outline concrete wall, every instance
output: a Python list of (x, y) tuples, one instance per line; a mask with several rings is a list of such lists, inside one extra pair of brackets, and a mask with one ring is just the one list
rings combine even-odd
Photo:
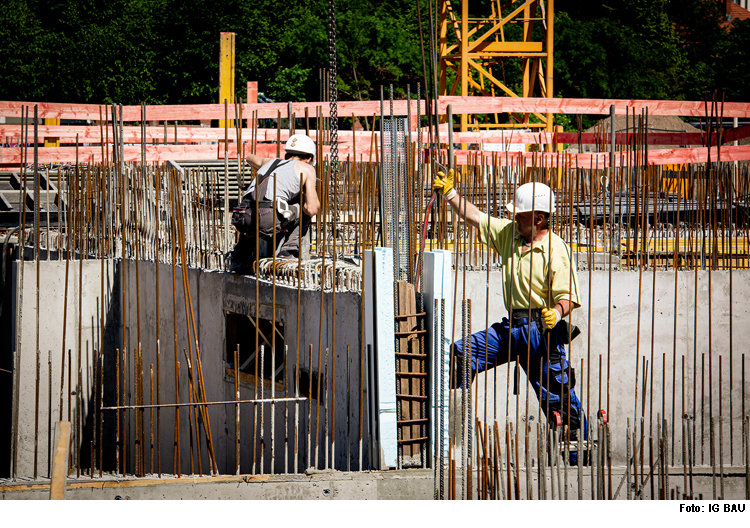
[[(318, 445), (318, 467), (331, 466), (334, 455), (336, 468), (358, 467), (359, 407), (360, 295), (351, 293), (336, 293), (336, 395), (332, 396), (333, 382), (333, 299), (330, 291), (324, 295), (321, 308), (321, 291), (300, 291), (299, 362), (301, 375), (311, 372), (309, 345), (313, 345), (313, 372), (318, 372), (318, 351), (322, 350), (321, 368), (329, 382), (329, 400), (337, 400), (335, 420), (330, 414), (326, 426), (325, 411), (334, 407), (312, 405), (312, 458)], [(234, 377), (226, 371), (230, 366), (226, 356), (226, 313), (236, 313), (255, 316), (255, 278), (224, 273), (189, 270), (190, 294), (197, 329), (207, 401), (234, 401)], [(264, 464), (255, 467), (256, 472), (289, 472), (306, 469), (311, 463), (307, 457), (308, 405), (303, 401), (298, 405), (291, 403), (242, 404), (240, 413), (241, 473), (251, 473), (253, 452), (260, 459), (260, 429), (253, 431), (253, 423), (262, 419)], [(172, 318), (172, 266), (162, 264), (159, 269), (160, 327), (162, 390), (162, 401), (174, 401), (175, 344), (174, 335), (175, 319), (177, 330), (177, 347), (181, 371), (180, 400), (185, 402), (188, 393), (186, 360), (183, 350), (188, 348), (188, 322), (181, 279), (177, 278), (177, 310)], [(263, 387), (262, 398), (294, 397), (294, 384), (297, 359), (296, 337), (298, 300), (296, 289), (278, 285), (275, 292), (276, 319), (284, 323), (285, 341), (288, 347), (284, 386), (276, 385), (272, 394), (270, 384)], [(235, 473), (235, 405), (211, 406), (209, 411), (215, 452), (220, 473)], [(156, 364), (156, 302), (151, 292), (156, 291), (156, 275), (154, 265), (140, 263), (141, 311), (141, 341), (144, 352), (144, 365)], [(133, 293), (136, 272), (134, 262), (126, 262), (126, 279), (131, 291), (127, 306), (127, 337), (131, 350), (137, 341), (137, 298)], [(161, 418), (164, 425), (162, 431), (171, 441), (162, 443), (162, 468), (171, 471), (173, 456), (172, 442), (174, 423), (174, 410), (163, 410)], [(189, 421), (185, 408), (180, 411), (181, 464), (183, 473), (189, 470)], [(269, 281), (258, 281), (261, 318), (272, 319), (273, 286)], [(255, 385), (242, 383), (240, 400), (256, 399)], [(206, 473), (209, 466), (205, 438), (201, 436), (202, 469)], [(294, 425), (297, 425), (298, 461), (295, 465)], [(349, 348), (349, 366), (350, 383), (347, 387), (347, 344)], [(320, 441), (315, 441), (315, 426), (319, 419)], [(128, 427), (132, 445), (135, 426), (133, 421)], [(325, 441), (327, 433), (331, 444), (335, 441), (326, 454)], [(349, 421), (346, 414), (347, 388), (349, 396)], [(328, 367), (325, 363), (326, 347), (330, 348)], [(336, 434), (328, 433), (335, 421)]]
[[(68, 417), (68, 394), (77, 390), (77, 352), (81, 349), (81, 427), (76, 427), (77, 401), (73, 395), (70, 406), (75, 433), (74, 465), (89, 468), (94, 429), (93, 397), (96, 353), (104, 349), (104, 407), (115, 405), (117, 363), (126, 374), (128, 391), (121, 387), (122, 404), (135, 405), (135, 350), (141, 343), (143, 367), (143, 403), (151, 404), (150, 369), (154, 368), (154, 404), (158, 396), (162, 404), (175, 402), (175, 353), (180, 364), (179, 402), (188, 402), (188, 372), (184, 349), (196, 357), (195, 345), (188, 333), (189, 310), (186, 306), (181, 271), (178, 267), (174, 292), (171, 265), (159, 265), (159, 287), (154, 263), (106, 261), (103, 275), (100, 261), (83, 261), (71, 261), (68, 273), (67, 317), (63, 344), (63, 309), (65, 305), (65, 262), (41, 262), (40, 268), (39, 348), (41, 352), (39, 425), (35, 424), (36, 364), (36, 269), (30, 261), (25, 266), (19, 306), (14, 303), (12, 311), (23, 315), (15, 321), (20, 333), (20, 348), (10, 339), (5, 340), (16, 364), (18, 397), (17, 476), (33, 477), (35, 451), (39, 475), (48, 475), (48, 425), (59, 418), (62, 349), (70, 349), (73, 362), (72, 385), (68, 384), (68, 366), (63, 377), (63, 420)], [(354, 293), (336, 293), (335, 373), (333, 377), (333, 294), (316, 291), (301, 291), (299, 300), (300, 344), (299, 370), (303, 377), (311, 371), (309, 345), (313, 345), (312, 371), (317, 374), (319, 349), (324, 380), (329, 380), (328, 405), (284, 403), (242, 404), (240, 418), (241, 472), (267, 472), (274, 471), (302, 471), (312, 464), (308, 459), (308, 414), (312, 415), (312, 457), (317, 453), (319, 468), (358, 469), (360, 442), (359, 406), (361, 297)], [(226, 313), (255, 314), (255, 278), (189, 269), (190, 298), (197, 331), (207, 401), (234, 401), (234, 379), (226, 355)], [(294, 397), (297, 359), (297, 289), (281, 286), (275, 288), (276, 318), (284, 323), (284, 338), (288, 348), (283, 383), (274, 385), (275, 398)], [(208, 407), (214, 448), (219, 473), (235, 473), (235, 405), (216, 405)], [(172, 407), (153, 412), (155, 444), (161, 445), (161, 472), (173, 473), (175, 437), (175, 412)], [(104, 469), (111, 470), (118, 466), (115, 432), (116, 411), (104, 411)], [(137, 412), (127, 409), (121, 430), (129, 472), (133, 472)], [(180, 473), (189, 473), (191, 433), (187, 407), (182, 407), (180, 413)], [(260, 317), (272, 318), (273, 285), (268, 281), (259, 282)], [(146, 471), (151, 469), (150, 441), (152, 413), (149, 409), (142, 414), (146, 444)], [(253, 454), (260, 461), (260, 429), (254, 432), (252, 424), (263, 415), (264, 464), (251, 467)], [(205, 439), (201, 427), (200, 442), (202, 472), (210, 471)], [(240, 399), (255, 399), (255, 388), (252, 383), (241, 383)], [(126, 294), (124, 318), (120, 305), (120, 280)], [(272, 390), (269, 383), (256, 397), (271, 398)], [(363, 416), (363, 445), (368, 444), (367, 418)], [(192, 471), (198, 473), (197, 442), (193, 437), (196, 452)], [(102, 297), (104, 301), (104, 332), (100, 333)], [(13, 438), (12, 424), (4, 424), (2, 431)], [(369, 466), (369, 455), (363, 446), (362, 465)], [(157, 472), (159, 453), (154, 448), (153, 471)], [(83, 289), (79, 289), (79, 272), (83, 279)], [(18, 273), (14, 269), (14, 283), (18, 283)], [(331, 349), (326, 366), (326, 348)], [(159, 344), (157, 362), (157, 320)], [(52, 392), (48, 388), (51, 373)]]
[[(432, 470), (412, 470), (400, 471), (335, 472), (323, 471), (294, 475), (234, 476), (132, 479), (113, 479), (68, 481), (65, 493), (66, 500), (245, 500), (426, 500), (433, 499), (434, 483)], [(14, 483), (7, 486), (0, 480), (0, 500), (47, 500), (49, 496), (49, 484)]]
[[(77, 465), (79, 458), (88, 462), (90, 457), (92, 392), (96, 357), (101, 350), (112, 350), (119, 345), (116, 315), (119, 311), (119, 289), (112, 261), (102, 261), (70, 261), (68, 265), (59, 261), (41, 261), (38, 282), (35, 262), (24, 262), (23, 274), (18, 262), (13, 263), (12, 284), (17, 286), (23, 276), (21, 295), (13, 288), (11, 311), (13, 315), (11, 336), (4, 336), (2, 354), (11, 356), (14, 367), (12, 412), (11, 423), (2, 424), (3, 434), (10, 437), (11, 447), (15, 436), (17, 450), (3, 454), (17, 463), (17, 476), (33, 477), (35, 453), (38, 475), (48, 475), (48, 449), (55, 421), (62, 419), (77, 423), (79, 407), (82, 426), (73, 432), (75, 443), (84, 450), (72, 450), (71, 458)], [(37, 349), (40, 353), (39, 368), (38, 422), (36, 418)], [(78, 375), (80, 365), (81, 387), (78, 391)], [(106, 325), (101, 326), (102, 311)], [(82, 278), (83, 288), (78, 288)], [(66, 296), (66, 275), (68, 286)]]
[[(750, 342), (750, 272), (740, 271), (728, 272), (612, 272), (607, 271), (580, 272), (582, 307), (574, 311), (573, 322), (581, 327), (582, 335), (573, 343), (571, 357), (578, 374), (577, 390), (590, 417), (600, 408), (607, 408), (612, 430), (613, 464), (624, 463), (626, 428), (641, 420), (656, 433), (657, 415), (665, 417), (676, 434), (670, 450), (681, 463), (682, 414), (695, 418), (696, 464), (710, 464), (710, 415), (714, 416), (715, 453), (726, 465), (742, 463), (742, 412), (748, 413), (749, 381), (743, 381), (745, 343)], [(65, 298), (65, 262), (41, 262), (39, 287), (40, 413), (36, 424), (36, 272), (33, 261), (25, 263), (20, 314), (10, 335), (3, 337), (2, 355), (11, 355), (16, 368), (13, 407), (18, 418), (17, 450), (5, 455), (17, 461), (17, 476), (33, 477), (35, 450), (39, 475), (47, 474), (48, 425), (59, 418), (62, 378), (63, 418), (77, 418), (78, 402), (72, 391), (81, 395), (82, 432), (77, 436), (73, 462), (88, 468), (93, 434), (92, 392), (96, 351), (105, 350), (104, 405), (114, 405), (116, 349), (127, 349), (128, 404), (135, 403), (133, 357), (140, 333), (145, 378), (144, 403), (150, 403), (149, 369), (156, 366), (156, 302), (159, 298), (159, 389), (162, 404), (175, 401), (175, 337), (180, 370), (180, 401), (187, 401), (187, 366), (182, 349), (188, 349), (187, 317), (179, 267), (174, 312), (171, 265), (160, 265), (158, 295), (154, 264), (125, 262), (126, 311), (123, 342), (119, 263), (105, 262), (103, 274), (100, 261), (71, 261), (68, 271), (68, 294)], [(331, 406), (312, 405), (312, 457), (317, 449), (318, 468), (326, 465), (325, 410), (336, 407), (335, 468), (356, 469), (359, 463), (359, 364), (361, 297), (353, 293), (336, 294), (336, 395)], [(208, 401), (234, 400), (232, 376), (226, 370), (225, 313), (255, 314), (255, 278), (190, 270), (188, 275)], [(263, 404), (264, 472), (271, 471), (271, 441), (274, 471), (301, 470), (307, 467), (308, 407), (300, 403), (298, 421), (295, 404)], [(484, 420), (484, 394), (488, 392), (487, 421), (495, 417), (503, 429), (508, 415), (514, 424), (527, 419), (534, 430), (541, 414), (533, 391), (527, 403), (525, 383), (516, 397), (507, 381), (508, 367), (495, 369), (475, 381), (480, 420)], [(332, 346), (332, 294), (318, 292), (302, 291), (300, 302), (300, 373), (310, 372), (309, 345), (313, 345), (313, 371), (317, 373), (318, 351)], [(490, 273), (489, 312), (487, 308), (487, 272), (467, 272), (467, 298), (472, 298), (472, 330), (484, 329), (488, 311), (490, 324), (504, 316), (499, 273)], [(289, 354), (284, 387), (276, 389), (276, 397), (293, 396), (296, 350), (297, 290), (279, 285), (276, 289), (277, 318), (284, 321)], [(212, 406), (209, 413), (219, 472), (234, 473), (234, 405)], [(260, 419), (261, 405), (247, 404), (241, 410), (241, 472), (250, 474), (253, 451), (260, 457), (259, 432), (253, 431), (254, 410)], [(160, 420), (162, 473), (173, 473), (174, 409), (153, 412)], [(181, 473), (190, 472), (190, 429), (187, 409), (180, 410)], [(105, 469), (115, 468), (114, 411), (105, 411)], [(135, 413), (127, 410), (128, 426), (125, 433), (129, 471), (134, 470)], [(272, 284), (260, 282), (261, 317), (271, 314)], [(363, 464), (369, 465), (367, 417), (363, 416)], [(73, 362), (71, 381), (61, 371), (63, 349)], [(459, 336), (463, 277), (458, 282), (456, 331)], [(204, 474), (209, 470), (205, 441), (201, 433), (201, 464)], [(253, 399), (255, 386), (242, 384), (241, 399)], [(346, 345), (350, 345), (348, 401), (346, 395)], [(143, 413), (147, 445), (149, 441), (151, 412)], [(81, 391), (77, 391), (78, 349), (81, 353)], [(0, 424), (3, 436), (15, 437), (9, 423)], [(294, 456), (294, 424), (297, 428), (298, 456)], [(648, 377), (644, 385), (643, 360), (648, 361)], [(334, 447), (329, 445), (328, 460), (334, 459)], [(17, 266), (13, 271), (14, 284), (20, 276)], [(12, 313), (19, 313), (15, 294)], [(146, 469), (150, 469), (150, 453), (147, 448)], [(317, 422), (320, 440), (314, 441)], [(719, 430), (719, 408), (724, 419)], [(63, 312), (67, 308), (63, 339)], [(85, 278), (79, 291), (79, 275)], [(275, 423), (271, 435), (271, 413)]]
[[(595, 417), (598, 409), (608, 410), (612, 435), (613, 463), (624, 464), (626, 430), (629, 422), (631, 428), (644, 417), (647, 442), (649, 426), (656, 435), (657, 417), (666, 417), (669, 430), (675, 430), (675, 442), (668, 448), (675, 453), (675, 463), (682, 463), (682, 416), (687, 413), (695, 422), (696, 463), (710, 464), (710, 414), (714, 417), (715, 452), (717, 465), (721, 454), (725, 463), (743, 463), (742, 412), (750, 413), (750, 381), (741, 374), (747, 370), (744, 356), (750, 337), (750, 271), (736, 270), (731, 274), (727, 271), (700, 272), (648, 271), (641, 272), (617, 271), (610, 273), (605, 271), (579, 272), (582, 306), (573, 312), (573, 321), (583, 332), (573, 343), (569, 356), (577, 373), (577, 391), (590, 417)], [(531, 391), (526, 412), (527, 383), (522, 382), (518, 396), (513, 395), (512, 366), (490, 369), (488, 376), (478, 376), (474, 385), (479, 397), (479, 419), (484, 420), (484, 392), (488, 393), (488, 416), (495, 416), (503, 429), (506, 415), (516, 424), (527, 417), (534, 431), (541, 414), (535, 394)], [(500, 272), (490, 273), (488, 306), (486, 271), (466, 273), (466, 298), (472, 299), (472, 332), (485, 329), (488, 312), (490, 325), (507, 314), (502, 297)], [(460, 300), (464, 297), (462, 273), (458, 282), (457, 340), (460, 335)], [(648, 375), (644, 384), (643, 359), (648, 362)], [(720, 408), (724, 425), (719, 429)], [(495, 386), (498, 398), (491, 397)], [(506, 408), (506, 393), (510, 403)]]
[[(433, 470), (410, 469), (400, 470), (355, 472), (321, 471), (293, 475), (219, 476), (215, 477), (199, 476), (177, 478), (119, 479), (112, 478), (68, 480), (65, 492), (66, 500), (297, 500), (431, 500), (435, 495)], [(745, 475), (741, 467), (725, 474), (724, 479), (716, 483), (716, 497), (713, 493), (714, 476), (707, 470), (692, 472), (687, 488), (681, 468), (672, 468), (669, 479), (671, 493), (689, 491), (692, 487), (694, 499), (708, 499), (719, 497), (727, 501), (745, 500)], [(551, 498), (554, 480), (555, 497), (590, 500), (596, 497), (595, 479), (591, 474), (592, 468), (586, 467), (579, 480), (577, 468), (557, 471), (546, 470), (543, 477), (547, 499)], [(49, 496), (49, 483), (14, 482), (7, 484), (0, 480), (0, 500), (47, 500)], [(535, 467), (529, 474), (530, 490), (527, 484), (526, 472), (520, 468), (518, 472), (518, 495), (507, 490), (507, 481), (502, 478), (502, 489), (496, 488), (497, 497), (526, 499), (528, 489), (535, 499), (539, 496), (540, 474)], [(628, 499), (627, 482), (632, 482), (621, 468), (612, 468), (612, 499), (623, 500)], [(453, 483), (455, 495), (461, 496), (462, 475), (459, 469)], [(478, 497), (477, 488), (480, 478), (475, 470), (472, 477), (473, 497)], [(652, 499), (649, 484), (641, 488), (642, 499)], [(549, 502), (550, 513), (559, 515), (560, 503)], [(539, 514), (539, 503), (522, 506), (524, 513), (533, 509)], [(451, 482), (445, 478), (444, 487), (445, 497), (449, 497)], [(558, 488), (558, 484), (564, 488), (561, 494)], [(658, 499), (658, 486), (654, 495)], [(727, 503), (727, 507), (739, 505)]]

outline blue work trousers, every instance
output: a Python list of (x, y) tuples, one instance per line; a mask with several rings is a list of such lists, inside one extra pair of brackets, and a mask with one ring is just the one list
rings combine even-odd
[[(582, 413), (581, 404), (568, 378), (568, 362), (566, 358), (564, 345), (558, 337), (557, 328), (563, 328), (563, 324), (548, 332), (551, 353), (547, 354), (547, 336), (539, 330), (544, 327), (541, 321), (530, 321), (526, 318), (516, 319), (512, 326), (507, 317), (500, 322), (494, 324), (486, 331), (477, 332), (468, 337), (471, 344), (471, 362), (472, 376), (487, 369), (515, 361), (523, 368), (539, 400), (542, 411), (550, 414), (546, 417), (550, 420), (553, 412), (559, 412), (563, 425), (568, 425), (571, 430), (579, 430), (583, 416), (585, 432), (586, 422)], [(463, 340), (454, 342), (454, 352), (459, 370), (463, 362)]]

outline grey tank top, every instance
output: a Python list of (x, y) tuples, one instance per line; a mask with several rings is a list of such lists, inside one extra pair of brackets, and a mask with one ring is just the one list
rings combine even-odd
[[(274, 200), (274, 179), (276, 179), (276, 197), (280, 198), (289, 203), (299, 196), (300, 192), (300, 175), (295, 173), (295, 168), (296, 160), (284, 160), (268, 178), (268, 185), (265, 197), (261, 198), (270, 201)], [(243, 195), (243, 198), (255, 189), (255, 184), (257, 180), (261, 180), (273, 163), (273, 159), (261, 167), (258, 171), (258, 177), (249, 186)]]

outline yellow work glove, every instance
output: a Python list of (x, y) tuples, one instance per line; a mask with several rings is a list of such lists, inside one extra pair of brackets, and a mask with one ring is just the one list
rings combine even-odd
[(560, 313), (556, 309), (542, 308), (541, 312), (545, 327), (548, 329), (553, 329), (557, 325), (560, 320)]
[(447, 177), (444, 172), (440, 171), (433, 182), (433, 188), (438, 192), (443, 195), (445, 199), (450, 200), (457, 194), (454, 188), (454, 173), (453, 169), (449, 169)]

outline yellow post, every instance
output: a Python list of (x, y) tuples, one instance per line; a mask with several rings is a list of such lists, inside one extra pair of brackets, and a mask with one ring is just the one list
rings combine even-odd
[(448, 26), (447, 13), (449, 6), (449, 0), (445, 0), (441, 2), (440, 21), (440, 27), (439, 44), (440, 56), (439, 79), (439, 95), (448, 95), (447, 88), (447, 62), (446, 58), (448, 45), (447, 40)]
[[(468, 20), (469, 16), (468, 9), (468, 0), (462, 0), (461, 5), (462, 10), (461, 17), (461, 96), (465, 97), (469, 95), (468, 91), (469, 85), (469, 51), (469, 37)], [(468, 114), (461, 114), (460, 123), (461, 132), (468, 132)], [(466, 145), (462, 144), (462, 149), (466, 149)]]
[[(554, 38), (554, 0), (548, 0), (546, 8), (547, 8), (546, 55), (546, 98), (554, 98), (553, 85), (553, 77), (554, 79), (553, 66)], [(553, 114), (547, 113), (547, 132), (553, 131)]]
[[(235, 33), (227, 32), (221, 32), (220, 37), (219, 83), (219, 103), (223, 104), (226, 100), (230, 105), (234, 103), (235, 97)], [(224, 128), (225, 125), (224, 120), (219, 120), (219, 128)], [(230, 119), (227, 126), (232, 129), (233, 123)]]
[[(561, 188), (562, 171), (562, 167), (558, 165), (557, 174), (557, 188)], [(564, 144), (555, 142), (554, 146), (557, 153), (562, 153)], [(555, 125), (553, 130), (557, 133), (563, 133), (563, 125)], [(548, 117), (548, 123), (552, 122)], [(558, 160), (560, 159), (558, 156)]]
[[(526, 56), (522, 61), (522, 97), (531, 97), (530, 82), (531, 60)], [(524, 6), (522, 26), (523, 42), (526, 43), (531, 41), (531, 30), (529, 20), (531, 17), (531, 10), (528, 4)], [(528, 115), (525, 115), (525, 122), (528, 118)]]
[[(60, 145), (59, 138), (55, 137), (45, 137), (44, 143), (44, 147), (59, 147)], [(60, 126), (60, 119), (48, 118), (44, 118), (44, 125)]]

